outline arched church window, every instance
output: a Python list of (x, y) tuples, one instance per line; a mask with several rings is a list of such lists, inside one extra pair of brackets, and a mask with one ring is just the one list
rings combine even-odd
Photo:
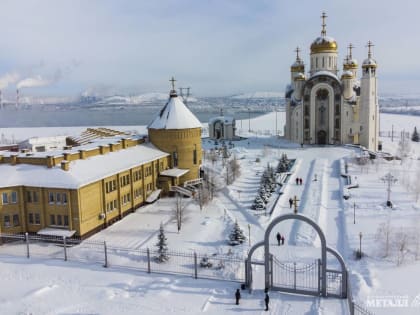
[(322, 58), (322, 67), (324, 68), (325, 67), (324, 58), (323, 56)]
[(335, 119), (335, 128), (339, 128), (340, 126), (340, 121), (337, 117), (337, 119)]
[(339, 108), (339, 104), (336, 104), (335, 109), (335, 114), (338, 115), (339, 115), (340, 111)]
[(305, 115), (309, 115), (309, 106), (307, 105), (305, 105), (304, 110)]
[(329, 66), (331, 69), (331, 57), (329, 57)]
[(318, 57), (316, 57), (316, 68), (318, 68)]
[(309, 119), (305, 119), (305, 124), (304, 128), (306, 129), (309, 128)]
[(352, 129), (351, 127), (349, 133), (352, 134)]
[(360, 129), (361, 132), (363, 130), (363, 126), (361, 124)]

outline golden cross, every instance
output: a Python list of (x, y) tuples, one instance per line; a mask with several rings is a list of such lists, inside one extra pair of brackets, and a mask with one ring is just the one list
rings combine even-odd
[(296, 53), (296, 60), (299, 61), (300, 60), (299, 53), (301, 51), (299, 47), (296, 47), (295, 51)]
[(321, 16), (322, 20), (322, 30), (321, 34), (322, 36), (326, 36), (326, 25), (325, 20), (327, 17), (326, 13), (324, 12), (323, 11)]
[(352, 43), (350, 43), (348, 47), (349, 51), (349, 58), (351, 61), (352, 57), (352, 50), (354, 47)]
[(371, 48), (374, 46), (373, 43), (369, 40), (367, 44), (368, 50), (368, 58), (371, 58), (372, 54), (372, 52)]
[(172, 86), (172, 90), (175, 90), (175, 81), (176, 81), (173, 76), (169, 81), (171, 82)]

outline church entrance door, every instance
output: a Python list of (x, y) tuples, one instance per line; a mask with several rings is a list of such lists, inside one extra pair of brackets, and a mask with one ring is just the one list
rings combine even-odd
[(317, 138), (318, 141), (317, 142), (318, 144), (323, 145), (327, 144), (326, 141), (326, 132), (324, 130), (320, 130), (318, 133)]

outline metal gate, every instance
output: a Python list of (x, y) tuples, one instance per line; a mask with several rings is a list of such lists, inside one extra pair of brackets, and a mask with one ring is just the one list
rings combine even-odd
[(281, 262), (272, 255), (272, 289), (286, 292), (319, 296), (321, 294), (320, 271), (321, 263), (319, 259), (310, 263), (296, 262)]

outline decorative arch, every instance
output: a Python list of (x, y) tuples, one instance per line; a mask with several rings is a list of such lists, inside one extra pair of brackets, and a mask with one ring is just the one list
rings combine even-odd
[(269, 239), (271, 232), (275, 226), (284, 221), (291, 220), (297, 220), (302, 221), (310, 225), (314, 228), (318, 235), (320, 239), (321, 245), (321, 271), (320, 269), (321, 277), (321, 292), (320, 292), (323, 297), (327, 296), (326, 269), (327, 257), (327, 252), (326, 239), (324, 234), (320, 227), (314, 221), (307, 217), (303, 215), (299, 214), (285, 214), (274, 219), (269, 225), (266, 230), (264, 237), (264, 254), (265, 276), (265, 285), (266, 289), (270, 289), (272, 287), (271, 278), (272, 272), (270, 262), (270, 250)]

